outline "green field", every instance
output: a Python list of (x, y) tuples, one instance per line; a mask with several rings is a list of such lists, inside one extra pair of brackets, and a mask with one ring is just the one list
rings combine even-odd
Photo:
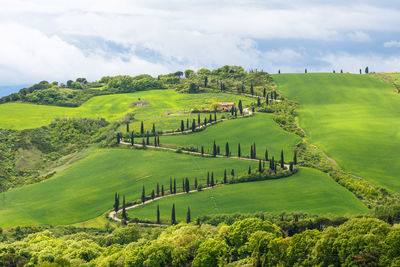
[(244, 183), (224, 186), (200, 192), (182, 195), (168, 197), (128, 211), (129, 218), (137, 218), (155, 221), (156, 217), (156, 206), (160, 205), (161, 220), (170, 220), (172, 203), (176, 205), (176, 215), (178, 220), (185, 220), (188, 205), (190, 207), (192, 219), (202, 215), (215, 214), (226, 214), (238, 212), (247, 213), (252, 213), (260, 211), (267, 212), (308, 212), (314, 214), (351, 215), (364, 213), (368, 210), (356, 197), (344, 188), (337, 184), (326, 174), (313, 169), (302, 168), (297, 175), (286, 178), (265, 181)]
[(169, 188), (169, 180), (171, 176), (177, 178), (177, 188), (180, 189), (182, 184), (182, 178), (188, 177), (193, 184), (194, 177), (198, 177), (199, 183), (204, 183), (208, 171), (214, 171), (216, 180), (222, 180), (224, 168), (234, 168), (237, 175), (245, 173), (250, 164), (253, 168), (257, 168), (257, 163), (240, 160), (220, 158), (205, 158), (169, 152), (122, 149), (110, 149), (108, 150), (100, 150), (79, 161), (50, 179), (40, 183), (27, 186), (7, 192), (5, 210), (1, 202), (0, 209), (0, 227), (22, 226), (44, 224), (68, 224), (87, 220), (99, 216), (112, 207), (115, 192), (126, 195), (128, 201), (140, 199), (143, 184), (145, 185), (148, 196), (155, 187), (157, 182)]
[(225, 144), (228, 142), (233, 156), (237, 156), (238, 144), (240, 141), (242, 156), (250, 155), (250, 147), (255, 141), (256, 145), (257, 157), (264, 158), (266, 148), (268, 149), (269, 157), (275, 156), (275, 159), (279, 159), (281, 150), (283, 149), (288, 161), (292, 160), (293, 156), (292, 147), (301, 139), (296, 135), (292, 134), (281, 129), (273, 120), (271, 114), (259, 113), (252, 117), (237, 119), (222, 122), (208, 128), (201, 132), (193, 134), (169, 136), (160, 136), (160, 142), (164, 146), (176, 145), (183, 146), (187, 146), (192, 145), (199, 148), (203, 145), (206, 152), (212, 153), (213, 143), (215, 139), (217, 145), (220, 145), (221, 154), (225, 154)]
[(396, 94), (390, 85), (368, 75), (340, 74), (282, 74), (272, 76), (277, 83), (279, 91), (291, 99), (297, 100), (300, 104), (298, 111), (301, 127), (305, 130), (308, 140), (320, 148), (347, 170), (394, 191), (400, 192), (400, 181), (399, 177), (400, 169), (400, 96)]
[[(150, 130), (151, 124), (156, 123), (158, 129), (162, 130), (169, 129), (178, 129), (181, 119), (192, 118), (197, 118), (197, 115), (189, 115), (189, 111), (193, 108), (209, 108), (213, 102), (238, 102), (241, 98), (245, 105), (253, 100), (248, 98), (230, 94), (211, 93), (203, 94), (180, 94), (173, 90), (152, 90), (150, 91), (143, 91), (134, 93), (109, 95), (93, 97), (79, 107), (75, 108), (53, 106), (39, 105), (24, 103), (10, 103), (0, 104), (0, 128), (15, 129), (23, 129), (40, 127), (48, 124), (56, 118), (69, 118), (78, 117), (95, 118), (102, 117), (108, 120), (115, 120), (120, 119), (128, 112), (134, 112), (137, 122), (133, 124), (132, 130), (140, 130), (140, 120), (145, 121), (145, 127)], [(139, 99), (148, 101), (151, 105), (139, 107), (130, 105)]]

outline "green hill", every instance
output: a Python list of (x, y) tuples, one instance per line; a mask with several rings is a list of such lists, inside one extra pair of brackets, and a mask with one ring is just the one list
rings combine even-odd
[(250, 147), (255, 141), (257, 154), (258, 158), (264, 158), (266, 148), (268, 149), (269, 157), (275, 156), (275, 159), (279, 159), (282, 148), (285, 153), (287, 162), (293, 159), (293, 155), (292, 148), (296, 143), (300, 141), (300, 137), (283, 130), (272, 120), (272, 114), (259, 113), (254, 116), (249, 118), (237, 119), (226, 121), (210, 127), (201, 132), (193, 134), (169, 136), (161, 136), (160, 141), (163, 145), (196, 146), (200, 151), (202, 144), (206, 152), (212, 153), (213, 143), (215, 139), (217, 145), (220, 145), (221, 150), (221, 154), (225, 155), (225, 145), (228, 141), (232, 156), (238, 156), (238, 143), (241, 143), (241, 152), (242, 156), (250, 156)]
[(400, 157), (400, 120), (400, 96), (396, 94), (391, 86), (375, 78), (365, 75), (341, 74), (281, 74), (272, 76), (277, 84), (278, 90), (291, 99), (297, 100), (300, 104), (298, 111), (300, 125), (305, 131), (310, 142), (316, 145), (347, 170), (371, 181), (400, 193), (400, 182), (398, 176), (400, 169), (399, 161)]
[(68, 224), (85, 220), (101, 215), (107, 210), (111, 209), (114, 202), (114, 192), (125, 194), (128, 201), (140, 199), (143, 184), (146, 187), (148, 197), (156, 186), (157, 182), (169, 189), (169, 177), (177, 178), (177, 189), (182, 188), (182, 178), (188, 177), (193, 183), (194, 177), (198, 177), (199, 183), (205, 184), (207, 171), (214, 171), (217, 180), (222, 179), (224, 168), (234, 168), (237, 175), (246, 173), (250, 164), (253, 169), (257, 167), (257, 163), (240, 160), (220, 158), (205, 158), (170, 152), (122, 149), (109, 149), (98, 151), (72, 165), (49, 180), (10, 191), (5, 194), (6, 210), (0, 203), (0, 227), (20, 226), (44, 224)]
[[(31, 104), (16, 102), (0, 104), (0, 128), (15, 129), (21, 129), (34, 128), (49, 124), (52, 119), (59, 118), (67, 118), (78, 117), (95, 118), (102, 117), (108, 120), (115, 120), (120, 119), (128, 112), (134, 112), (136, 121), (133, 128), (140, 131), (140, 121), (145, 121), (145, 128), (150, 129), (152, 123), (156, 123), (157, 129), (161, 130), (170, 129), (178, 129), (181, 119), (192, 118), (197, 118), (197, 115), (188, 115), (189, 111), (194, 108), (209, 108), (212, 103), (217, 102), (238, 102), (241, 98), (245, 105), (253, 100), (245, 97), (229, 94), (212, 93), (198, 94), (180, 94), (173, 90), (152, 90), (133, 93), (97, 96), (90, 99), (77, 108)], [(148, 102), (144, 105), (138, 106), (133, 103), (139, 99)]]
[(335, 183), (328, 175), (313, 169), (302, 168), (297, 175), (281, 179), (228, 185), (195, 193), (167, 197), (133, 209), (128, 212), (129, 218), (138, 218), (156, 221), (156, 206), (160, 206), (161, 219), (165, 221), (170, 220), (171, 216), (171, 209), (173, 202), (176, 207), (176, 218), (181, 221), (186, 219), (187, 206), (190, 206), (192, 219), (202, 215), (217, 214), (225, 214), (238, 212), (247, 213), (252, 213), (260, 211), (269, 212), (298, 212), (302, 211), (317, 214), (350, 215), (363, 213), (368, 210), (357, 198), (344, 188)]

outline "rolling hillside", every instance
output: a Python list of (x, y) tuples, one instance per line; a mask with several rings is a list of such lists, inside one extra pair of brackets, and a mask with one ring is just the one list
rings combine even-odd
[(337, 162), (340, 166), (353, 173), (396, 192), (400, 192), (400, 181), (398, 177), (400, 170), (400, 120), (400, 96), (396, 94), (390, 85), (370, 76), (349, 74), (281, 74), (272, 76), (277, 83), (279, 91), (291, 99), (297, 100), (300, 104), (298, 111), (300, 125), (305, 130), (308, 140), (324, 151)]

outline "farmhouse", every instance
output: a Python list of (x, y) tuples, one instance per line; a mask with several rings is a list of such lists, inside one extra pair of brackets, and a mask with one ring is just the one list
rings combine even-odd
[(220, 103), (221, 105), (220, 109), (223, 111), (229, 111), (233, 108), (231, 107), (235, 107), (235, 103), (233, 102), (222, 102)]

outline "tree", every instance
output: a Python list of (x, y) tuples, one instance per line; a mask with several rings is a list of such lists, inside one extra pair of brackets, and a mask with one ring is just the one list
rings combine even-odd
[(211, 112), (209, 118), (209, 123), (212, 123), (212, 117)]
[(146, 145), (150, 145), (149, 137), (149, 133), (147, 130), (146, 139)]
[(125, 196), (126, 195), (123, 195), (123, 199), (122, 212), (122, 218), (126, 220), (127, 219), (126, 212)]
[(201, 125), (201, 121), (200, 114), (198, 114), (198, 121), (197, 119), (198, 123), (199, 128)]
[(272, 156), (272, 159), (270, 161), (270, 169), (273, 170), (275, 169), (275, 163), (274, 156)]
[(278, 74), (282, 73), (280, 72), (282, 71), (278, 70)]
[(187, 177), (185, 180), (185, 189), (186, 193), (189, 193), (190, 191), (190, 187), (189, 180)]
[(197, 189), (198, 185), (198, 182), (197, 177), (195, 177), (194, 184), (195, 189)]
[(231, 176), (234, 177), (235, 175), (234, 169), (232, 169), (231, 172)]
[(193, 83), (190, 83), (188, 92), (191, 93), (197, 93), (199, 92), (199, 88), (198, 84), (191, 82)]
[(157, 145), (159, 148), (160, 144), (159, 135), (158, 137), (157, 135)]
[(307, 67), (305, 70), (305, 73), (307, 73)]
[(343, 73), (343, 70), (341, 69), (340, 73)]
[(174, 177), (173, 190), (174, 194), (176, 194), (176, 180)]
[(254, 155), (253, 151), (253, 147), (251, 144), (250, 158), (253, 159), (253, 155)]
[(155, 124), (153, 123), (152, 129), (152, 133), (155, 134), (156, 132), (155, 128)]
[(253, 158), (256, 159), (256, 145), (254, 142), (253, 147)]
[(214, 139), (213, 148), (213, 156), (216, 157), (217, 153), (217, 149), (216, 144)]
[(214, 180), (214, 175), (212, 171), (211, 176), (211, 187), (213, 187), (215, 185)]
[(141, 122), (141, 131), (140, 132), (142, 137), (144, 134), (144, 125), (142, 120)]
[(225, 150), (226, 152), (226, 157), (229, 157), (230, 153), (229, 148), (229, 144), (230, 143), (226, 142)]
[(208, 188), (210, 185), (210, 175), (208, 171), (207, 173), (207, 178), (206, 183)]
[(208, 82), (208, 78), (209, 77), (205, 76), (204, 81), (204, 87), (207, 88)]
[(266, 93), (266, 88), (264, 88), (263, 91), (263, 96), (265, 99)]
[(204, 153), (204, 146), (201, 146), (201, 154), (203, 157)]
[(154, 200), (155, 196), (155, 193), (153, 188), (151, 195), (151, 199)]
[(172, 225), (176, 224), (175, 213), (175, 204), (173, 204), (172, 208), (171, 219), (171, 223)]
[(225, 168), (224, 173), (223, 183), (226, 184), (227, 182), (227, 173)]
[(115, 194), (114, 209), (115, 212), (118, 212), (119, 208), (119, 196), (116, 192)]
[(157, 224), (160, 224), (160, 212), (159, 205), (157, 205)]
[(184, 122), (185, 121), (181, 120), (181, 128), (180, 126), (181, 132), (183, 132), (185, 127), (184, 126)]
[(360, 68), (359, 73), (362, 74), (362, 70)]
[(190, 223), (191, 221), (190, 207), (188, 207), (186, 221), (186, 223)]
[(159, 183), (157, 183), (156, 190), (156, 194), (158, 198), (160, 196), (160, 192)]
[(293, 164), (296, 165), (297, 165), (297, 151), (294, 151)]
[(204, 126), (208, 125), (207, 124), (207, 118), (205, 116), (204, 121)]
[(182, 182), (182, 192), (185, 192), (185, 180), (183, 177)]
[(186, 129), (190, 128), (189, 127), (189, 119), (187, 119), (186, 122)]
[(117, 133), (117, 144), (120, 144), (120, 140), (121, 138), (119, 133)]
[(250, 88), (250, 92), (253, 97), (254, 93), (253, 83), (251, 83)]
[(195, 75), (194, 71), (189, 69), (184, 71), (185, 77), (185, 78), (189, 79), (187, 78), (190, 78)]
[(170, 194), (173, 194), (173, 188), (172, 183), (172, 179), (170, 176)]
[(243, 111), (242, 102), (243, 101), (239, 100), (238, 107), (239, 110), (241, 115), (243, 114)]
[(214, 120), (216, 123), (217, 120), (217, 116), (215, 111), (214, 113)]
[(157, 136), (154, 136), (154, 146), (157, 147)]
[(257, 106), (260, 106), (261, 104), (260, 97), (257, 97)]
[(129, 132), (129, 122), (127, 122), (126, 125), (126, 130), (128, 134)]
[(182, 71), (178, 71), (174, 73), (174, 75), (180, 78), (183, 76), (183, 72)]
[(161, 188), (161, 196), (164, 196), (164, 185), (162, 185)]
[(134, 132), (132, 132), (131, 135), (131, 145), (134, 146)]
[(283, 150), (281, 150), (281, 154), (280, 165), (283, 170), (284, 167), (284, 154)]
[(251, 174), (251, 166), (249, 166), (248, 170), (248, 174)]
[(369, 73), (369, 69), (368, 65), (365, 69), (365, 74), (368, 74)]
[(142, 191), (141, 199), (142, 203), (145, 203), (146, 199), (145, 194), (145, 187), (143, 184)]
[(261, 174), (262, 170), (262, 167), (261, 160), (259, 160), (258, 170)]
[(240, 159), (241, 155), (241, 151), (240, 142), (238, 145), (238, 156)]
[(292, 173), (293, 171), (293, 164), (294, 166), (293, 162), (290, 162), (289, 169)]
[(146, 145), (145, 138), (142, 138), (142, 146), (145, 147)]
[(269, 93), (267, 93), (266, 100), (266, 105), (270, 104), (269, 103)]
[(268, 161), (268, 151), (266, 148), (265, 153), (265, 161)]
[(196, 128), (196, 124), (195, 119), (193, 119), (192, 124), (192, 130), (191, 128), (192, 132), (195, 132)]

